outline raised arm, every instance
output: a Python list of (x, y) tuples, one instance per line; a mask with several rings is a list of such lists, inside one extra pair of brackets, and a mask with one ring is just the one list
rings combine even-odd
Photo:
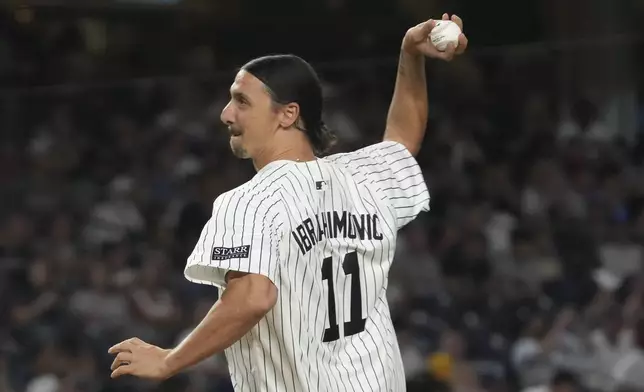
[[(428, 114), (428, 108), (427, 87), (425, 73), (425, 57), (434, 58), (449, 61), (456, 55), (463, 53), (467, 46), (467, 39), (464, 34), (461, 34), (457, 48), (450, 44), (444, 52), (438, 51), (429, 39), (429, 35), (435, 25), (435, 21), (430, 19), (408, 30), (402, 42), (396, 82), (392, 100), (388, 114), (384, 140), (399, 142), (407, 148), (414, 157), (419, 151), (424, 137)], [(454, 14), (451, 18), (463, 30), (462, 20)], [(443, 20), (450, 19), (448, 15), (444, 13)]]

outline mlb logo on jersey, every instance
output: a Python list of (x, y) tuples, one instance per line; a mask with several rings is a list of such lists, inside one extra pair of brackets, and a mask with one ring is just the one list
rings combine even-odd
[(322, 180), (323, 181), (316, 181), (315, 186), (316, 184), (316, 190), (321, 191), (326, 190), (328, 187), (328, 185), (326, 181)]
[(245, 246), (231, 247), (214, 247), (212, 253), (212, 260), (225, 260), (235, 258), (249, 258), (250, 245)]

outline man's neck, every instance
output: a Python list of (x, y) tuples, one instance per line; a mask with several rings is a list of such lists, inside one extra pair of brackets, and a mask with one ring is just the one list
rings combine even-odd
[(279, 153), (261, 156), (253, 160), (253, 164), (257, 172), (267, 165), (272, 162), (280, 160), (284, 160), (298, 162), (303, 162), (312, 161), (316, 159), (316, 158), (312, 151), (308, 153), (294, 150), (286, 150)]
[(290, 134), (290, 139), (284, 140), (275, 140), (275, 145), (280, 146), (277, 148), (272, 148), (268, 147), (261, 151), (257, 156), (253, 158), (253, 164), (256, 170), (259, 171), (265, 166), (274, 161), (281, 160), (285, 160), (297, 162), (304, 162), (316, 160), (316, 157), (310, 144), (309, 143), (304, 135)]

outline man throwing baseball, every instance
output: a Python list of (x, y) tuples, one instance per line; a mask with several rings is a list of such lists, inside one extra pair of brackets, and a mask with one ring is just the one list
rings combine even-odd
[[(424, 136), (428, 114), (428, 104), (425, 74), (425, 58), (449, 61), (467, 48), (467, 38), (460, 34), (457, 45), (451, 44), (441, 52), (427, 39), (436, 23), (432, 19), (409, 29), (402, 42), (396, 83), (382, 142), (351, 152), (320, 158), (334, 140), (322, 121), (322, 95), (320, 83), (312, 67), (299, 57), (288, 55), (269, 56), (252, 60), (240, 69), (230, 89), (231, 98), (220, 117), (228, 127), (232, 152), (239, 158), (251, 159), (258, 173), (247, 183), (216, 198), (212, 214), (187, 262), (185, 277), (193, 282), (219, 286), (221, 297), (200, 324), (175, 349), (163, 349), (134, 338), (118, 343), (108, 351), (115, 356), (111, 371), (114, 378), (126, 375), (164, 380), (221, 351), (225, 351), (235, 391), (326, 392), (334, 391), (399, 392), (406, 390), (402, 361), (386, 298), (388, 273), (394, 257), (397, 231), (429, 207), (429, 194), (416, 159)], [(455, 15), (450, 19), (462, 29), (462, 21)]]

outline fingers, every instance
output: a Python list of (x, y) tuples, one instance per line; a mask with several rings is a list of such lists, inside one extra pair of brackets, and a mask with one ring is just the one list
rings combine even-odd
[(114, 370), (123, 365), (127, 365), (131, 363), (133, 359), (133, 354), (129, 352), (120, 352), (115, 358), (111, 366), (111, 370)]
[[(441, 20), (450, 20), (458, 25), (461, 30), (463, 30), (463, 22), (461, 18), (457, 15), (455, 14), (450, 17), (447, 13), (444, 13), (441, 18)], [(418, 25), (417, 27), (421, 27), (423, 29), (427, 30), (426, 32), (428, 35), (430, 31), (431, 33), (431, 28), (433, 28), (435, 24), (435, 22), (433, 19), (429, 19), (429, 20), (425, 22)], [(433, 25), (429, 28), (428, 24), (432, 23), (433, 21)]]
[(440, 52), (439, 54), (442, 59), (448, 61), (452, 60), (454, 56), (456, 51), (456, 47), (453, 43), (449, 43), (446, 48), (444, 52)]
[(447, 45), (446, 49), (443, 52), (436, 50), (430, 42), (429, 44), (420, 48), (421, 52), (427, 57), (440, 59), (446, 61), (451, 61), (455, 54), (456, 50), (455, 45), (451, 43)]
[(111, 374), (111, 378), (115, 379), (121, 376), (131, 374), (134, 370), (133, 366), (131, 365), (122, 365), (114, 370)]
[(450, 20), (458, 25), (461, 30), (463, 30), (463, 22), (461, 18), (455, 14), (454, 14), (450, 17), (448, 13), (444, 13), (442, 16), (442, 20)]
[(133, 375), (135, 371), (133, 361), (134, 355), (132, 351), (145, 344), (146, 343), (137, 338), (131, 338), (115, 345), (107, 351), (111, 354), (117, 354), (111, 366), (112, 373), (111, 374), (111, 378), (117, 378), (124, 375)]
[[(458, 44), (455, 48), (451, 43), (446, 50), (438, 55), (441, 59), (449, 61), (456, 55), (462, 54), (466, 51), (468, 44), (468, 39), (465, 34), (460, 34), (458, 40)], [(445, 12), (442, 16), (442, 20), (450, 20), (458, 25), (462, 32), (463, 30), (463, 21), (458, 15), (454, 14), (450, 16)]]
[(465, 52), (466, 49), (468, 44), (468, 40), (466, 36), (464, 34), (460, 34), (459, 38), (458, 39), (458, 45), (455, 51), (455, 54), (459, 55)]
[(425, 22), (418, 25), (420, 31), (417, 38), (420, 40), (426, 40), (429, 35), (436, 24), (436, 20), (430, 19), (429, 20)]
[(112, 354), (116, 354), (123, 351), (132, 351), (133, 347), (141, 345), (143, 343), (140, 339), (136, 338), (133, 338), (126, 340), (113, 346), (108, 350), (108, 353)]
[[(459, 27), (462, 31), (463, 29), (463, 23), (462, 19), (458, 16), (454, 14), (451, 18), (452, 22), (456, 23)], [(445, 16), (447, 14), (443, 15)], [(445, 19), (444, 17), (442, 18)]]
[(111, 347), (108, 351), (109, 354), (115, 354), (126, 351), (131, 351), (133, 347), (133, 344), (128, 341), (124, 341), (120, 343)]

